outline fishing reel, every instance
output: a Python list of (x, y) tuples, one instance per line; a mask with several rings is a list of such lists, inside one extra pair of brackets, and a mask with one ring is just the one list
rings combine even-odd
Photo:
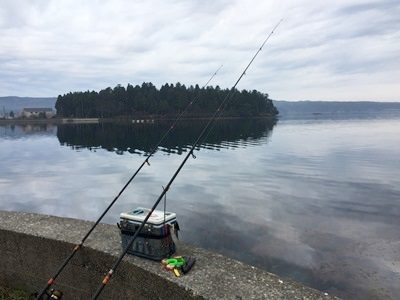
[[(39, 300), (61, 300), (63, 296), (63, 292), (59, 290), (55, 289), (51, 289), (50, 291), (46, 291), (44, 295), (42, 296), (41, 296)], [(32, 296), (36, 297), (34, 298), (35, 300), (38, 295), (38, 293), (36, 293), (32, 295)]]
[(63, 293), (59, 290), (52, 289), (50, 292), (49, 300), (50, 299), (58, 300), (62, 299), (63, 295)]

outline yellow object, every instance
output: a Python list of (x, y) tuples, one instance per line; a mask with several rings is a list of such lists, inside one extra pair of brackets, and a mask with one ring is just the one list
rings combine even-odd
[(178, 269), (174, 268), (176, 269), (173, 269), (173, 271), (176, 277), (180, 277), (181, 275)]

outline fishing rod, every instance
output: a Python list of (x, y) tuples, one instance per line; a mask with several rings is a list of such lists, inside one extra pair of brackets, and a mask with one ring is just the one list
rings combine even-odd
[[(169, 128), (150, 152), (138, 168), (123, 187), (114, 199), (110, 203), (97, 220), (85, 235), (82, 239), (80, 243), (75, 245), (75, 246), (70, 254), (60, 266), (53, 276), (48, 281), (45, 287), (37, 297), (36, 300), (41, 300), (44, 295), (46, 294), (50, 287), (54, 284), (56, 279), (74, 256), (82, 247), (85, 241), (107, 213), (119, 198), (136, 176), (146, 164), (150, 166), (149, 160), (155, 153), (161, 144), (175, 127), (178, 122), (189, 109), (200, 97), (200, 92), (194, 99), (190, 101), (183, 111), (177, 117)], [(221, 65), (212, 75), (208, 80), (201, 88), (202, 89), (206, 87), (216, 75), (223, 66)]]
[(145, 218), (141, 223), (139, 227), (135, 232), (131, 239), (110, 270), (108, 272), (102, 281), (92, 299), (93, 300), (97, 300), (99, 296), (105, 287), (109, 282), (112, 276), (115, 272), (119, 265), (138, 235), (142, 230), (153, 212), (156, 208), (167, 192), (177, 176), (191, 155), (195, 159), (194, 152), (195, 148), (204, 135), (207, 131), (211, 124), (220, 116), (220, 112), (227, 102), (230, 96), (235, 89), (237, 85), (245, 74), (247, 70), (253, 62), (266, 43), (283, 20), (282, 18), (272, 30), (264, 41), (261, 46), (252, 58), (231, 89), (225, 97), (205, 126), (195, 141), (179, 166), (162, 192)]

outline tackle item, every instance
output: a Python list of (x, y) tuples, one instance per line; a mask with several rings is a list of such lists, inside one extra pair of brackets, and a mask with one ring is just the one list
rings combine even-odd
[(175, 274), (175, 276), (179, 277), (183, 274), (184, 274), (188, 273), (193, 266), (196, 260), (195, 257), (189, 256), (176, 256), (171, 258), (162, 260), (162, 264), (165, 266), (166, 270), (171, 271)]
[[(174, 254), (176, 250), (176, 247), (171, 235), (171, 231), (177, 231), (179, 227), (177, 224), (176, 214), (171, 212), (158, 211), (154, 211), (145, 225), (140, 231), (138, 236), (129, 248), (127, 253), (146, 258), (159, 261)], [(123, 250), (127, 247), (132, 237), (139, 228), (144, 219), (151, 209), (139, 207), (132, 211), (120, 214), (120, 220), (119, 225)]]
[(162, 262), (162, 263), (165, 267), (168, 270), (172, 270), (175, 268), (179, 268), (186, 264), (186, 260), (181, 256), (175, 256), (175, 257), (167, 259), (163, 259)]
[(185, 274), (189, 272), (192, 268), (194, 265), (196, 261), (196, 258), (191, 256), (187, 257), (184, 257), (186, 263), (181, 267), (182, 272)]
[(176, 277), (180, 277), (181, 275), (180, 271), (178, 270), (180, 269), (174, 268), (173, 270), (173, 274), (174, 273)]

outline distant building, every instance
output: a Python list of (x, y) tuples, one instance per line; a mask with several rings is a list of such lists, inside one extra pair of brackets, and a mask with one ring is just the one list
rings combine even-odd
[(46, 118), (50, 118), (54, 116), (55, 115), (55, 111), (51, 108), (24, 108), (21, 113), (23, 117), (30, 118), (40, 118), (38, 117)]

